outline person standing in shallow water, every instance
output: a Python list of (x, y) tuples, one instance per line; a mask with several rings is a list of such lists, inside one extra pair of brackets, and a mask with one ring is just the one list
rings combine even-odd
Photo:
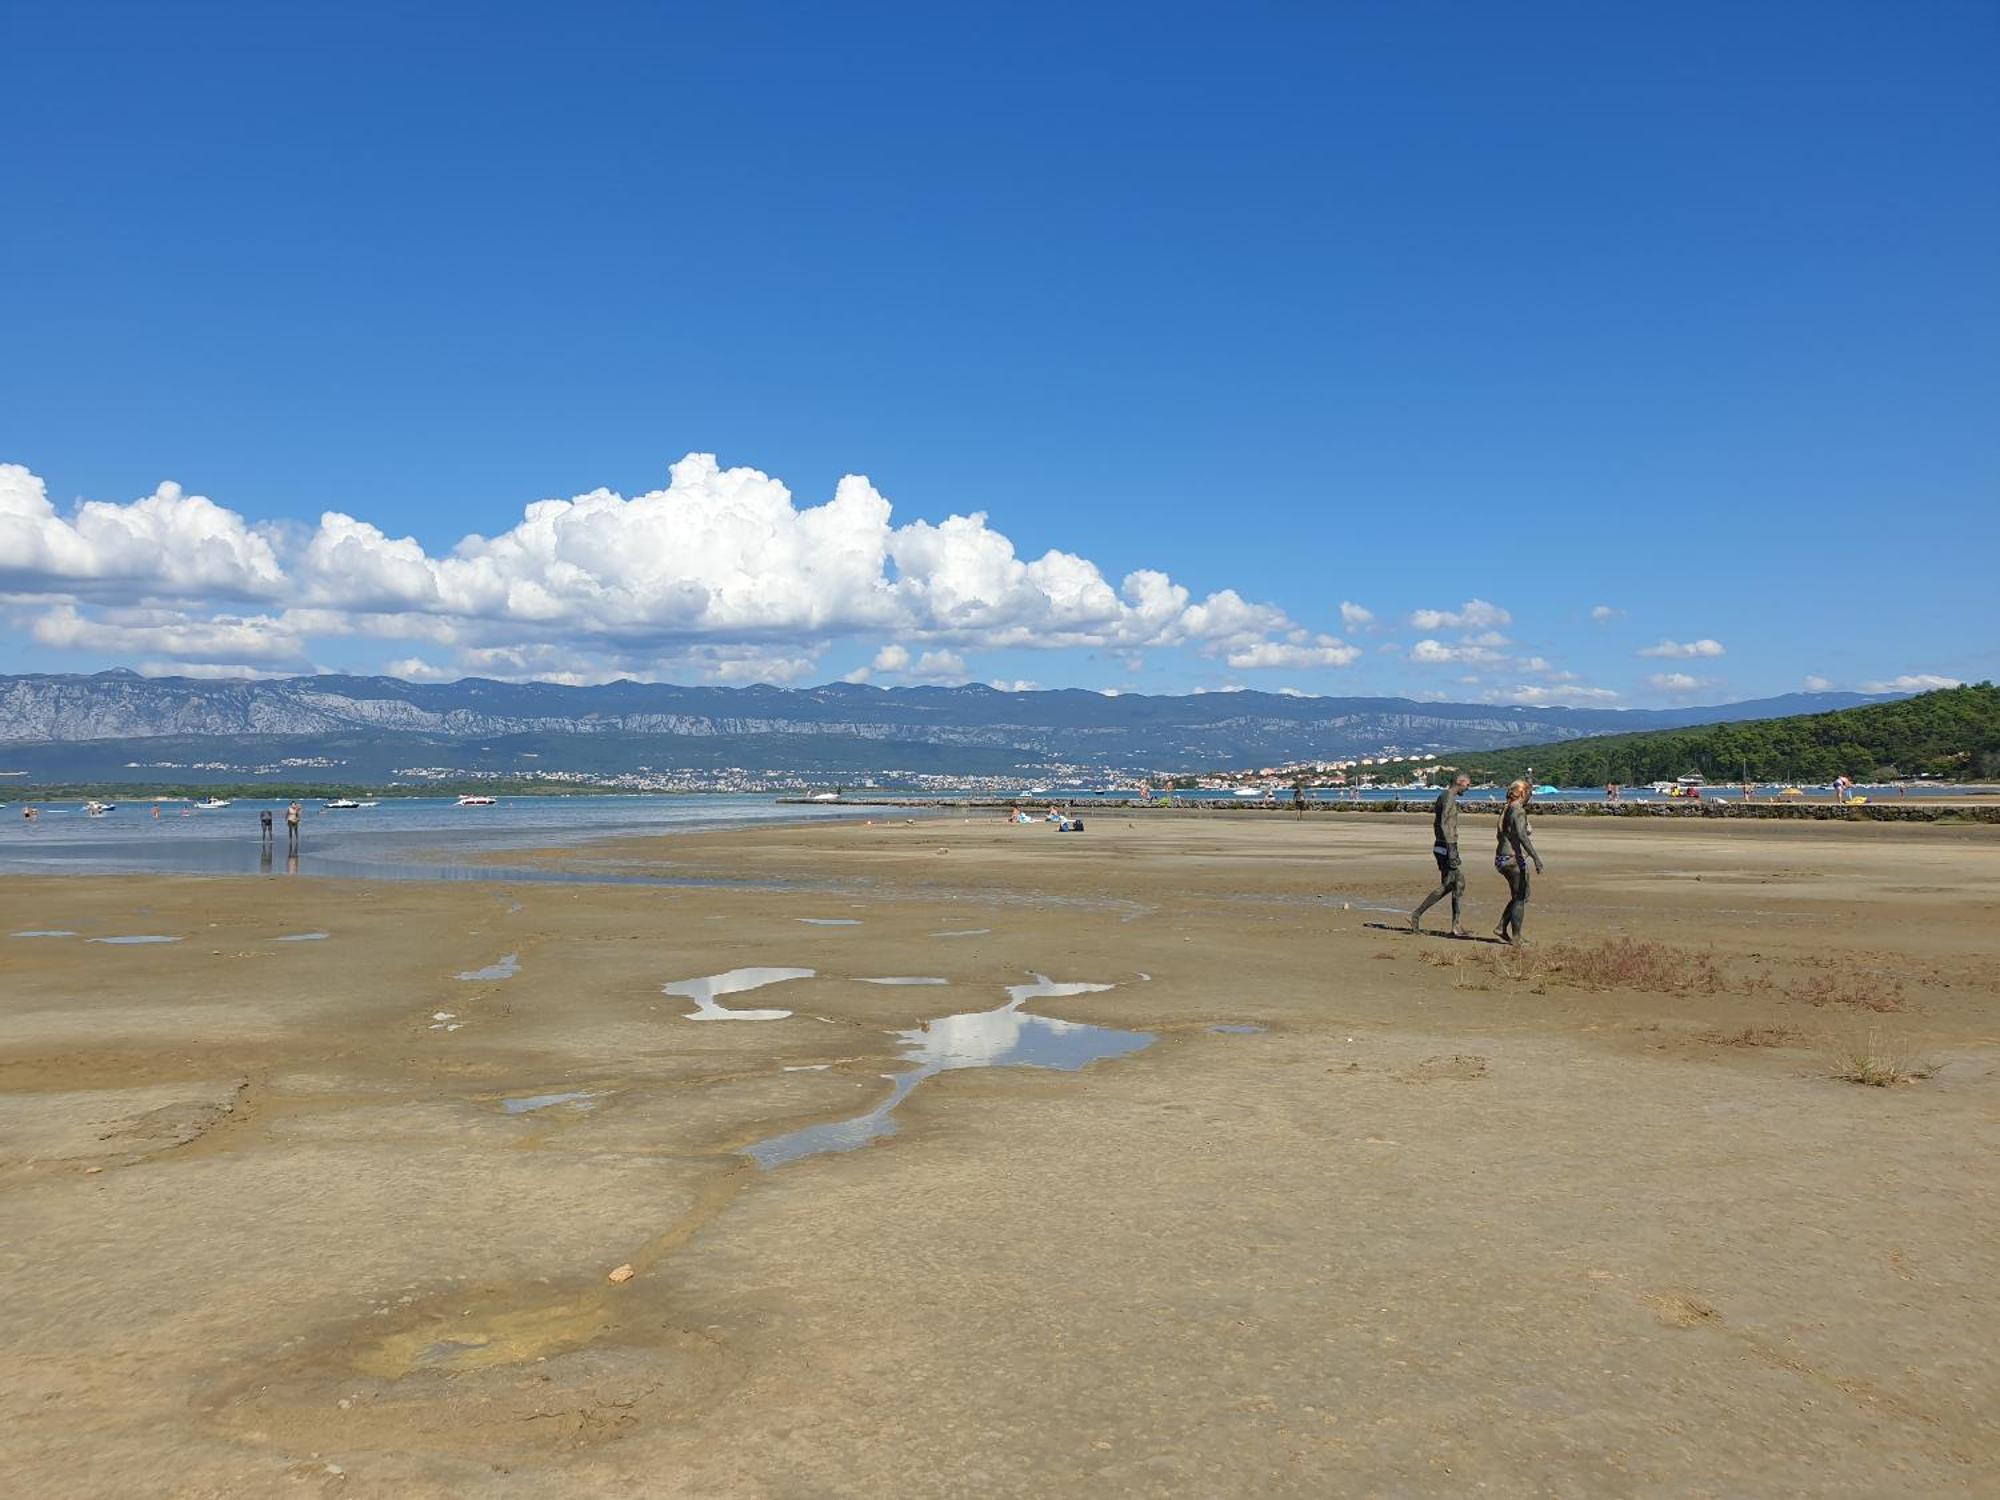
[(295, 851), (298, 846), (300, 830), (301, 806), (296, 800), (289, 804), (286, 813), (286, 823), (288, 834), (288, 847)]
[(1465, 885), (1457, 839), (1460, 795), (1470, 786), (1469, 776), (1460, 773), (1436, 798), (1433, 810), (1434, 852), (1441, 884), (1410, 915), (1411, 930), (1421, 931), (1421, 918), (1430, 907), (1449, 894), (1451, 901), (1451, 933), (1457, 937), (1467, 936), (1461, 924), (1461, 907)]
[(1495, 935), (1511, 945), (1518, 946), (1522, 940), (1525, 912), (1530, 892), (1528, 866), (1531, 861), (1536, 875), (1543, 874), (1543, 863), (1534, 847), (1527, 817), (1527, 807), (1531, 789), (1527, 780), (1516, 780), (1508, 787), (1506, 805), (1501, 818), (1496, 850), (1495, 867), (1508, 883), (1510, 898)]

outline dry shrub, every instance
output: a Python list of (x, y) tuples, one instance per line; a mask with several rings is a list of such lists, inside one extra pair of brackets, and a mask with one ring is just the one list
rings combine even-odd
[(1835, 1005), (1881, 1013), (1896, 1013), (1905, 1009), (1902, 985), (1893, 981), (1881, 983), (1855, 977), (1823, 972), (1795, 982), (1785, 989), (1788, 998), (1818, 1007)]
[(1902, 1037), (1876, 1029), (1870, 1029), (1864, 1037), (1837, 1046), (1829, 1058), (1829, 1075), (1835, 1079), (1873, 1087), (1889, 1087), (1928, 1078), (1936, 1071), (1936, 1065), (1918, 1055)]
[(1556, 944), (1539, 953), (1533, 977), (1554, 976), (1564, 983), (1591, 990), (1625, 989), (1670, 994), (1717, 993), (1731, 988), (1712, 954), (1628, 938), (1617, 938), (1594, 944)]

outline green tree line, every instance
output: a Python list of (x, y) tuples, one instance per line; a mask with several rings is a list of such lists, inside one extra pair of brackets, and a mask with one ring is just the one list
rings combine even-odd
[(2000, 779), (2000, 689), (1989, 682), (1930, 692), (1900, 701), (1795, 717), (1586, 738), (1550, 744), (1453, 753), (1439, 758), (1482, 780), (1504, 780), (1533, 770), (1536, 780), (1564, 786), (1647, 783), (1695, 773), (1715, 782), (1794, 780), (1821, 784), (1842, 773), (1861, 781), (1879, 781), (1921, 776), (1958, 780)]

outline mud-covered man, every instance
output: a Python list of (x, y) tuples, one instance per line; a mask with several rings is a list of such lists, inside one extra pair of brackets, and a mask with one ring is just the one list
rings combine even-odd
[(1433, 814), (1434, 852), (1440, 880), (1439, 887), (1412, 912), (1410, 922), (1411, 929), (1421, 931), (1421, 918), (1430, 907), (1448, 895), (1451, 900), (1451, 931), (1454, 936), (1467, 936), (1461, 922), (1465, 883), (1458, 847), (1459, 797), (1470, 785), (1469, 775), (1460, 774), (1439, 793), (1434, 803)]

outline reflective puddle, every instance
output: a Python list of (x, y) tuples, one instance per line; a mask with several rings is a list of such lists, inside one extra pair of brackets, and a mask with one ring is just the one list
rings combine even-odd
[(991, 928), (979, 928), (961, 929), (934, 931), (928, 935), (933, 938), (958, 938), (990, 934)]
[(826, 926), (843, 926), (862, 925), (861, 919), (843, 918), (826, 918), (807, 917), (794, 919), (807, 925)]
[(134, 945), (174, 943), (182, 940), (177, 936), (153, 935), (123, 935), (86, 939), (91, 943), (111, 945)]
[(273, 939), (278, 942), (308, 942), (324, 940), (331, 935), (323, 931), (302, 933), (283, 935)]
[(65, 938), (78, 936), (78, 932), (67, 930), (27, 930), (14, 932), (9, 935), (14, 938), (31, 939), (38, 938)]
[(457, 973), (455, 977), (462, 981), (492, 981), (509, 979), (518, 973), (520, 966), (518, 954), (510, 952), (494, 963), (485, 967)]
[(1261, 1034), (1266, 1031), (1265, 1027), (1251, 1024), (1229, 1023), (1211, 1025), (1208, 1029), (1212, 1032), (1224, 1034), (1241, 1035)]
[(718, 1004), (719, 997), (739, 993), (790, 980), (814, 977), (816, 971), (809, 968), (745, 967), (714, 975), (674, 982), (662, 987), (662, 994), (693, 1000), (698, 1008), (684, 1017), (691, 1020), (779, 1020), (788, 1018), (793, 1014), (790, 1010), (767, 1009), (731, 1009)]
[(868, 1112), (850, 1119), (804, 1127), (760, 1142), (745, 1150), (762, 1168), (770, 1169), (816, 1154), (847, 1151), (896, 1133), (892, 1112), (926, 1078), (957, 1069), (1014, 1066), (1078, 1070), (1097, 1060), (1141, 1050), (1155, 1040), (1154, 1034), (1065, 1021), (1024, 1012), (1021, 1008), (1027, 1001), (1108, 991), (1112, 984), (1054, 982), (1037, 974), (1035, 983), (1008, 987), (1009, 1002), (992, 1011), (949, 1015), (899, 1033), (902, 1059), (916, 1065), (900, 1074), (884, 1075), (893, 1085), (888, 1096)]
[(594, 1108), (594, 1101), (609, 1092), (600, 1089), (517, 1097), (501, 1100), (501, 1107), (506, 1114), (515, 1115), (534, 1112), (562, 1105), (571, 1105), (582, 1110)]
[(894, 986), (941, 986), (950, 983), (947, 979), (938, 977), (898, 976), (860, 978), (859, 982), (877, 985)]

